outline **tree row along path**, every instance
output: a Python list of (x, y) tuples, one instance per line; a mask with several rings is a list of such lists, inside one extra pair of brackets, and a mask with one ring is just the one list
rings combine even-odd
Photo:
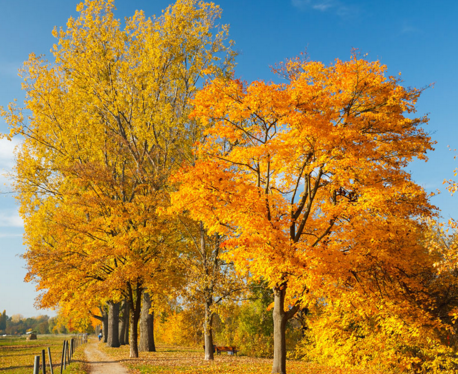
[(116, 360), (108, 356), (99, 350), (97, 346), (97, 342), (90, 342), (85, 349), (86, 361), (89, 368), (89, 374), (129, 374), (128, 370), (124, 367)]

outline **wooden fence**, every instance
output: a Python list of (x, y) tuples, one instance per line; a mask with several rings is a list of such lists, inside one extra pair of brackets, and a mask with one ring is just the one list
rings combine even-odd
[[(62, 350), (61, 360), (60, 367), (60, 374), (66, 369), (66, 366), (70, 364), (74, 353), (77, 348), (87, 342), (87, 334), (83, 334), (72, 338), (69, 340), (64, 340)], [(35, 356), (34, 361), (34, 369), (33, 374), (39, 374), (41, 369), (41, 374), (46, 374), (46, 353), (44, 348), (41, 354), (41, 366), (40, 363), (40, 355)], [(50, 347), (47, 347), (48, 362), (49, 366), (50, 374), (54, 374), (54, 371), (51, 354)]]

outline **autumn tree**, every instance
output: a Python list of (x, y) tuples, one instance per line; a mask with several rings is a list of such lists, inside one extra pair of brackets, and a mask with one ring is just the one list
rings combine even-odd
[(53, 34), (58, 40), (52, 51), (54, 58), (52, 63), (31, 54), (22, 73), (25, 80), (23, 87), (27, 96), (23, 111), (12, 105), (3, 113), (11, 128), (10, 137), (20, 133), (25, 139), (19, 151), (15, 186), (25, 223), (29, 280), (34, 280), (44, 293), (39, 302), (41, 306), (57, 304), (77, 291), (73, 297), (103, 295), (106, 301), (118, 302), (124, 298), (128, 299), (131, 313), (130, 346), (132, 357), (138, 357), (137, 330), (143, 291), (166, 292), (162, 286), (173, 272), (173, 233), (167, 229), (168, 217), (158, 217), (156, 210), (168, 205), (168, 177), (183, 153), (188, 152), (188, 133), (193, 130), (188, 118), (190, 100), (202, 75), (220, 76), (231, 66), (232, 54), (225, 44), (228, 29), (224, 26), (212, 33), (221, 12), (215, 4), (186, 0), (179, 0), (159, 17), (147, 18), (139, 11), (127, 21), (123, 31), (120, 21), (114, 18), (112, 0), (87, 0), (76, 7), (80, 14), (77, 19), (70, 18), (66, 29), (54, 30)]
[(221, 304), (229, 300), (235, 300), (247, 290), (244, 280), (235, 273), (233, 263), (223, 260), (223, 249), (220, 244), (224, 239), (217, 234), (209, 235), (202, 222), (195, 222), (182, 212), (180, 219), (185, 246), (180, 259), (185, 270), (184, 275), (186, 286), (182, 295), (184, 302), (190, 309), (202, 308), (204, 317), (203, 324), (205, 360), (214, 360), (214, 336), (213, 327), (215, 317)]
[(163, 344), (169, 345), (190, 346), (195, 347), (202, 351), (202, 343), (204, 338), (203, 334), (202, 323), (204, 319), (203, 308), (196, 303), (182, 305), (179, 299), (175, 298), (171, 299), (169, 298), (161, 303), (162, 310), (157, 312), (156, 325), (156, 333), (157, 341)]
[(377, 61), (370, 62), (354, 53), (349, 61), (338, 61), (327, 66), (321, 63), (298, 58), (290, 60), (274, 70), (288, 82), (280, 84), (257, 81), (249, 85), (234, 79), (215, 79), (196, 95), (192, 116), (206, 127), (204, 140), (196, 144), (197, 163), (183, 169), (177, 178), (181, 181), (181, 190), (173, 197), (191, 212), (193, 217), (204, 222), (211, 235), (216, 232), (229, 237), (223, 244), (240, 271), (267, 280), (273, 290), (274, 348), (273, 373), (286, 373), (285, 325), (300, 308), (319, 298), (351, 298), (353, 294), (365, 295), (363, 284), (374, 282), (375, 276), (363, 271), (364, 264), (371, 263), (378, 272), (395, 277), (403, 274), (399, 270), (408, 265), (409, 252), (401, 253), (391, 239), (408, 237), (411, 224), (403, 225), (409, 218), (432, 214), (425, 191), (411, 180), (404, 168), (414, 158), (425, 160), (427, 151), (432, 149), (432, 141), (420, 126), (428, 121), (427, 117), (410, 118), (421, 90), (403, 88), (399, 79), (386, 75), (387, 68)]

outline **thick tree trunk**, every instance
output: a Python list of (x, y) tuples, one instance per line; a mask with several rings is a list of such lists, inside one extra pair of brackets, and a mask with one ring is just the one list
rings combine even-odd
[(138, 358), (138, 326), (140, 315), (141, 308), (142, 288), (137, 284), (135, 291), (135, 296), (131, 285), (129, 282), (128, 286), (129, 292), (129, 302), (131, 311), (130, 316), (130, 358)]
[(128, 323), (128, 318), (126, 322), (126, 320), (125, 316), (127, 311), (127, 307), (128, 303), (127, 300), (124, 300), (121, 307), (122, 313), (120, 316), (119, 329), (119, 344), (121, 345), (125, 345), (126, 343), (125, 337), (126, 337), (126, 330)]
[(211, 303), (207, 302), (205, 306), (205, 312), (204, 331), (205, 353), (205, 360), (214, 360), (214, 352), (213, 335), (212, 326), (213, 318), (213, 314), (211, 310)]
[(274, 356), (272, 373), (279, 374), (286, 374), (286, 329), (287, 315), (284, 310), (284, 304), (286, 292), (286, 286), (282, 287), (274, 288), (274, 307), (273, 311), (274, 333)]
[(119, 338), (119, 309), (120, 303), (108, 302), (109, 309), (108, 318), (109, 323), (108, 324), (108, 338), (107, 345), (110, 347), (120, 347)]
[(140, 337), (139, 350), (143, 352), (155, 352), (154, 331), (154, 312), (150, 313), (150, 309), (152, 304), (150, 295), (148, 292), (144, 292), (141, 310), (140, 323)]

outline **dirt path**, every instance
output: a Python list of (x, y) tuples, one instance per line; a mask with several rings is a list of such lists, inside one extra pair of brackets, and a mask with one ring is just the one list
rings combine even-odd
[(86, 346), (85, 351), (86, 358), (89, 369), (90, 374), (128, 374), (128, 370), (124, 367), (117, 361), (111, 358), (102, 352), (97, 348), (97, 342), (90, 341)]

